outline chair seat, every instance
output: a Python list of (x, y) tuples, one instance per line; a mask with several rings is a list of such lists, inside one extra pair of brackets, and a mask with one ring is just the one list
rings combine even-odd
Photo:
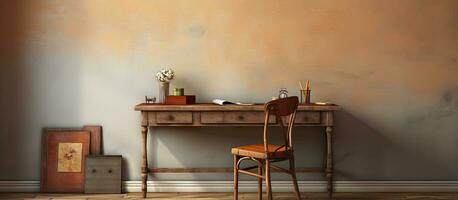
[[(236, 147), (232, 148), (232, 154), (242, 156), (252, 157), (255, 158), (266, 159), (267, 157), (264, 147), (264, 144), (254, 144), (256, 145), (251, 145)], [(290, 150), (286, 150), (284, 146), (280, 148), (279, 149), (280, 146), (273, 145), (269, 144), (268, 146), (268, 150), (269, 158), (284, 158), (288, 157)]]

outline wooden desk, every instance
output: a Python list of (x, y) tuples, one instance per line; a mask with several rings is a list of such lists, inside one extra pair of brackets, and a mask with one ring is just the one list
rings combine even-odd
[[(262, 126), (264, 122), (264, 113), (263, 111), (264, 105), (253, 105), (249, 106), (229, 105), (222, 106), (211, 104), (179, 105), (145, 104), (140, 104), (134, 107), (136, 111), (141, 111), (142, 153), (142, 164), (141, 168), (142, 178), (142, 187), (143, 197), (146, 198), (147, 188), (147, 181), (148, 173), (179, 173), (214, 172), (219, 173), (228, 172), (232, 172), (232, 168), (148, 168), (147, 153), (147, 134), (149, 126), (247, 126)], [(340, 109), (338, 105), (299, 105), (296, 117), (296, 126), (318, 126), (325, 127), (326, 144), (325, 156), (326, 156), (324, 168), (298, 168), (296, 172), (324, 172), (327, 180), (327, 190), (330, 196), (332, 193), (332, 178), (333, 174), (332, 157), (332, 140), (333, 112)], [(273, 117), (271, 122), (274, 123), (276, 119)]]

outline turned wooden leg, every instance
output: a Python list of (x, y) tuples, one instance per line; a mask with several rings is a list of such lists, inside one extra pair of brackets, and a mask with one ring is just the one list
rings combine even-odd
[(296, 173), (295, 169), (295, 165), (294, 156), (291, 156), (289, 160), (290, 164), (290, 169), (293, 181), (293, 182), (295, 193), (297, 200), (300, 200), (301, 199), (300, 194), (299, 188), (298, 186)]
[(238, 157), (237, 155), (233, 155), (233, 159), (234, 165), (233, 169), (234, 177), (234, 185), (233, 198), (234, 200), (238, 200), (238, 166), (237, 168)]
[(327, 189), (329, 198), (333, 199), (332, 198), (333, 188), (333, 182), (332, 184), (333, 178), (333, 152), (332, 143), (333, 145), (332, 136), (333, 138), (332, 132), (332, 128), (331, 126), (327, 126), (326, 129), (326, 142), (327, 140), (326, 147), (327, 145), (326, 154), (326, 168), (325, 170), (327, 182)]
[(142, 176), (141, 174), (142, 180), (142, 188), (143, 198), (146, 198), (147, 192), (147, 185), (148, 171), (147, 152), (147, 136), (148, 128), (147, 126), (143, 126), (141, 127), (142, 137), (142, 163), (141, 170)]
[[(262, 178), (258, 178), (258, 200), (262, 200)], [(262, 175), (262, 164), (258, 164), (258, 173), (261, 177)]]
[(272, 200), (273, 199), (272, 194), (271, 180), (270, 165), (270, 161), (267, 159), (265, 163), (265, 170), (266, 186), (266, 190), (268, 198), (268, 200)]

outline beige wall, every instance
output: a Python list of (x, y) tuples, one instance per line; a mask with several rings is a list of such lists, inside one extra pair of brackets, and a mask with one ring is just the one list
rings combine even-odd
[[(145, 95), (157, 95), (157, 87), (153, 78), (154, 73), (166, 65), (172, 67), (177, 75), (172, 85), (186, 88), (187, 93), (196, 94), (199, 102), (207, 102), (214, 98), (227, 98), (249, 102), (263, 102), (274, 96), (280, 87), (287, 87), (292, 95), (297, 94), (297, 80), (313, 80), (313, 101), (334, 101), (345, 109), (337, 114), (335, 163), (337, 180), (458, 180), (458, 14), (458, 1), (412, 0), (360, 0), (333, 1), (277, 0), (206, 0), (106, 1), (98, 0), (76, 1), (18, 1), (0, 2), (0, 70), (1, 74), (0, 101), (0, 180), (39, 180), (41, 128), (47, 126), (76, 126), (98, 123), (104, 126), (104, 147), (107, 154), (121, 154), (126, 158), (124, 180), (139, 180), (139, 161), (140, 139), (139, 114), (133, 111), (134, 105), (142, 101)], [(174, 167), (191, 167), (204, 166), (203, 162), (213, 160), (212, 166), (231, 166), (229, 147), (261, 141), (259, 128), (170, 128), (153, 129), (151, 161), (153, 166)], [(300, 128), (297, 135), (299, 167), (321, 165), (322, 138), (317, 129)], [(165, 180), (230, 179), (230, 174), (157, 175)], [(322, 176), (311, 174), (300, 178), (316, 180)], [(203, 157), (190, 157), (189, 152), (199, 153)]]

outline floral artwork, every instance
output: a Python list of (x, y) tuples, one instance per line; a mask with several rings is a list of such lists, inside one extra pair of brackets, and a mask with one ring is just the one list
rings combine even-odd
[(58, 148), (58, 153), (57, 172), (81, 172), (82, 162), (82, 143), (59, 143)]

